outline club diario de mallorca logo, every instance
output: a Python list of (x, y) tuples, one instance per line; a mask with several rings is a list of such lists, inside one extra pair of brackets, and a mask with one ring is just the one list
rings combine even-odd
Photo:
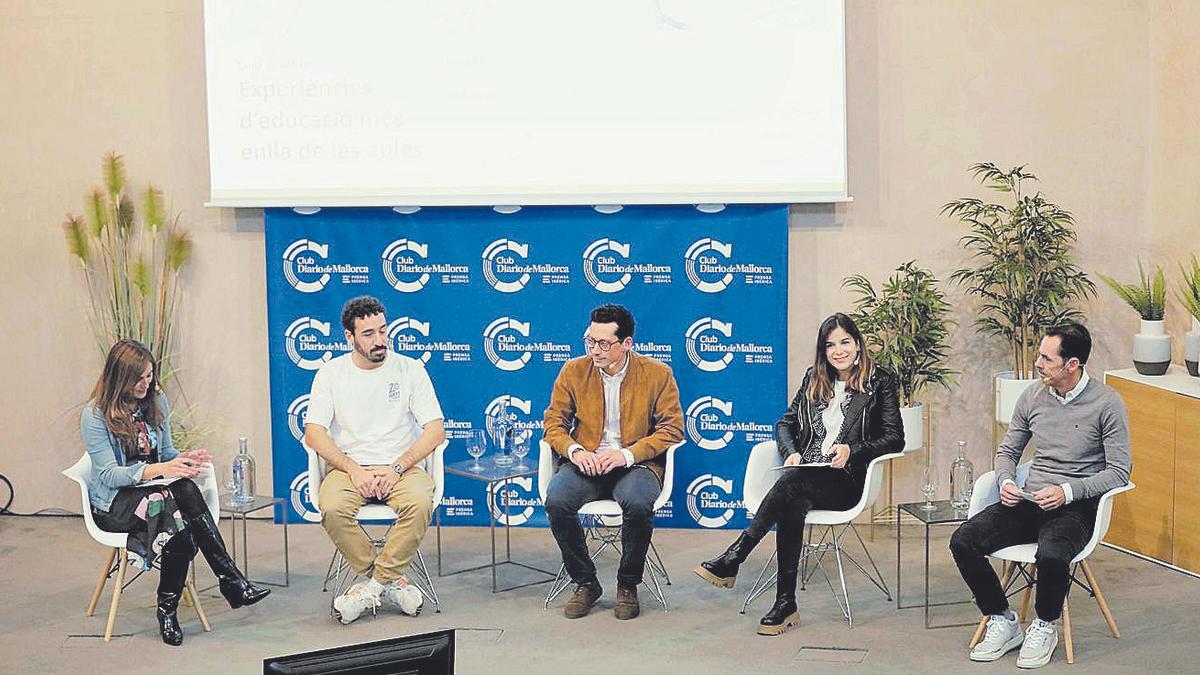
[(534, 353), (542, 353), (542, 362), (564, 362), (570, 359), (570, 345), (545, 341), (530, 341), (531, 331), (531, 324), (505, 315), (493, 321), (483, 331), (484, 351), (488, 358), (497, 368), (507, 371), (516, 371), (522, 369), (531, 361)]
[(702, 352), (708, 344), (719, 344), (719, 339), (712, 335), (706, 335), (706, 333), (715, 332), (727, 338), (732, 338), (732, 323), (725, 323), (707, 316), (694, 322), (685, 333), (685, 339), (686, 351), (690, 360), (700, 369), (707, 372), (717, 372), (725, 369), (733, 360), (733, 354), (729, 352), (724, 353), (715, 359), (706, 359)]
[(387, 332), (392, 351), (418, 360), (427, 365), (435, 353), (440, 355), (438, 360), (444, 362), (470, 362), (471, 345), (466, 343), (457, 343), (452, 341), (431, 339), (431, 324), (406, 315), (388, 323)]
[(304, 521), (316, 523), (321, 521), (320, 511), (313, 507), (309, 495), (309, 473), (306, 467), (291, 482), (289, 488), (289, 501), (293, 509)]
[(706, 528), (719, 528), (729, 524), (738, 509), (744, 508), (744, 502), (733, 497), (734, 482), (730, 479), (723, 478), (714, 474), (702, 474), (692, 481), (686, 489), (686, 500), (689, 516), (699, 525)]
[(341, 275), (342, 284), (361, 284), (369, 282), (369, 267), (346, 264), (328, 263), (330, 245), (323, 244), (307, 239), (300, 239), (287, 246), (282, 257), (284, 275), (288, 283), (299, 292), (314, 293), (320, 291), (328, 285), (335, 274)]
[(307, 316), (298, 318), (289, 325), (285, 332), (285, 351), (292, 362), (304, 370), (317, 370), (337, 353), (345, 353), (351, 349), (345, 341), (331, 339), (331, 324)]
[(685, 274), (694, 287), (701, 291), (709, 293), (717, 293), (725, 290), (733, 280), (733, 275), (730, 271), (717, 275), (715, 280), (708, 280), (709, 274), (702, 276), (702, 270), (709, 266), (718, 263), (718, 259), (708, 252), (714, 251), (728, 259), (732, 256), (733, 246), (710, 238), (703, 238), (692, 244), (685, 254)]
[(633, 350), (637, 353), (648, 356), (667, 364), (673, 363), (673, 347), (669, 344), (656, 342), (652, 340), (634, 341)]
[(313, 255), (323, 260), (328, 258), (328, 246), (305, 239), (300, 239), (292, 243), (283, 253), (283, 266), (285, 278), (296, 290), (307, 293), (312, 293), (322, 290), (332, 277), (329, 272), (319, 272), (319, 276), (315, 280), (304, 281), (299, 278), (298, 273), (305, 273), (319, 267)]
[(588, 283), (597, 290), (607, 293), (619, 292), (628, 286), (633, 280), (635, 274), (642, 275), (643, 282), (647, 284), (671, 283), (670, 267), (666, 266), (634, 262), (631, 258), (632, 246), (609, 238), (602, 238), (591, 243), (583, 252), (583, 266), (584, 276)]
[[(543, 421), (540, 416), (534, 419), (532, 401), (519, 398), (510, 394), (503, 394), (493, 399), (485, 406), (483, 418), (487, 420), (493, 420), (497, 414), (502, 403), (507, 403), (508, 409), (508, 419), (517, 438), (522, 439), (528, 438), (531, 442), (535, 436), (539, 436), (543, 426)], [(489, 435), (494, 434), (493, 430), (489, 428), (487, 431)], [(531, 454), (537, 448), (531, 448)]]
[(733, 260), (733, 245), (711, 238), (702, 238), (693, 243), (685, 253), (685, 274), (692, 285), (700, 291), (708, 293), (718, 293), (727, 289), (734, 281), (736, 275), (743, 274), (746, 285), (771, 285), (774, 281), (774, 267), (747, 263), (738, 263)]
[(469, 268), (465, 265), (430, 262), (428, 245), (406, 238), (401, 238), (390, 243), (384, 250), (381, 257), (384, 276), (387, 281), (395, 290), (408, 293), (421, 291), (436, 274), (443, 284), (466, 284), (469, 280)]
[(736, 433), (744, 433), (746, 442), (756, 442), (760, 440), (768, 440), (773, 436), (774, 426), (747, 421), (736, 421), (732, 419), (734, 411), (734, 403), (711, 396), (702, 396), (689, 405), (685, 414), (685, 431), (692, 442), (704, 449), (711, 450), (722, 450), (732, 442)]
[(716, 372), (724, 370), (734, 361), (734, 353), (743, 355), (745, 364), (773, 364), (773, 346), (734, 341), (734, 323), (721, 321), (713, 317), (702, 317), (691, 324), (685, 332), (685, 347), (689, 358), (701, 371)]
[(304, 436), (304, 427), (306, 419), (307, 410), (309, 406), (309, 394), (303, 394), (295, 399), (287, 408), (287, 424), (289, 429), (295, 440), (302, 441)]
[(733, 404), (711, 396), (704, 396), (693, 402), (686, 411), (686, 431), (692, 442), (705, 449), (718, 450), (725, 448), (734, 436), (733, 431), (719, 428), (721, 421), (733, 415)]
[(533, 515), (536, 507), (543, 504), (534, 492), (534, 485), (531, 476), (523, 476), (506, 481), (489, 482), (487, 489), (487, 503), (490, 514), (499, 523), (506, 526), (518, 526), (528, 522)]
[(530, 246), (510, 239), (499, 239), (486, 246), (482, 254), (483, 275), (488, 284), (500, 292), (515, 293), (525, 288), (530, 282), (535, 274), (540, 275), (543, 284), (569, 284), (569, 267), (565, 265), (541, 264), (528, 262)]
[(443, 422), (447, 439), (454, 440), (464, 440), (469, 438), (471, 431), (476, 427), (475, 423), (470, 420), (458, 420), (448, 416)]

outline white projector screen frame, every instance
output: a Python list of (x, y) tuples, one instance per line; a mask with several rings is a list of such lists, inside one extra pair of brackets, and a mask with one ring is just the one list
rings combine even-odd
[(320, 0), (205, 0), (205, 25), (211, 206), (386, 206), (698, 203), (786, 203), (847, 201), (844, 0), (514, 0), (510, 2), (383, 0), (330, 3)]

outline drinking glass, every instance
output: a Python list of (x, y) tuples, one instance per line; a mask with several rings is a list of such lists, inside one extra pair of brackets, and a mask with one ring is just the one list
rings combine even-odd
[(925, 503), (920, 506), (921, 510), (932, 511), (937, 508), (932, 502), (932, 498), (936, 492), (937, 488), (937, 472), (931, 460), (922, 470), (920, 482), (920, 490), (925, 499)]
[(513, 444), (511, 450), (513, 454), (517, 459), (517, 464), (515, 468), (522, 470), (529, 468), (525, 463), (524, 458), (529, 454), (532, 432), (528, 432), (516, 434), (512, 439)]
[(485, 468), (479, 463), (479, 458), (484, 454), (486, 447), (486, 438), (484, 430), (480, 429), (472, 429), (467, 440), (467, 449), (468, 453), (475, 461), (468, 469), (474, 472), (482, 472)]
[(234, 503), (238, 503), (237, 487), (232, 459), (228, 464), (222, 463), (221, 476), (221, 487), (223, 488), (229, 502)]

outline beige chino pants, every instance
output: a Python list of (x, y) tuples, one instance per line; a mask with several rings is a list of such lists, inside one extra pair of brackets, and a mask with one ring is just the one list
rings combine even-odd
[(319, 488), (319, 500), (322, 525), (356, 574), (365, 575), (374, 568), (373, 577), (382, 584), (397, 580), (404, 575), (429, 526), (432, 510), (433, 482), (429, 475), (419, 468), (412, 468), (405, 472), (394, 485), (385, 502), (398, 515), (387, 536), (383, 548), (377, 553), (370, 540), (360, 527), (356, 517), (358, 510), (369, 501), (353, 485), (348, 473), (334, 469), (325, 476)]

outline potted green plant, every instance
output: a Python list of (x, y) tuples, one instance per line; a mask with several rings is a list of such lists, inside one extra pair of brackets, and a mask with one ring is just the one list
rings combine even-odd
[(1191, 317), (1191, 329), (1185, 336), (1185, 364), (1191, 376), (1200, 376), (1200, 262), (1193, 253), (1190, 263), (1190, 270), (1181, 265), (1181, 280), (1178, 293), (1178, 298)]
[(898, 378), (900, 404), (906, 437), (905, 452), (923, 448), (923, 403), (918, 400), (922, 392), (931, 385), (949, 388), (959, 372), (944, 365), (949, 349), (949, 335), (956, 322), (948, 316), (950, 306), (933, 273), (910, 261), (899, 266), (877, 291), (871, 281), (861, 274), (845, 278), (842, 285), (856, 293), (852, 317), (863, 333), (868, 348), (877, 364), (893, 372)]
[(1171, 358), (1171, 338), (1165, 331), (1166, 282), (1162, 267), (1156, 267), (1153, 274), (1148, 275), (1138, 260), (1139, 279), (1138, 283), (1122, 283), (1109, 276), (1100, 274), (1101, 279), (1124, 301), (1141, 316), (1141, 330), (1134, 338), (1133, 361), (1138, 373), (1145, 375), (1162, 375), (1169, 369)]
[[(141, 194), (141, 210), (136, 209), (128, 185), (123, 157), (110, 152), (102, 160), (103, 187), (94, 187), (86, 198), (86, 216), (70, 214), (62, 224), (69, 251), (79, 262), (89, 301), (88, 317), (97, 349), (102, 357), (117, 340), (130, 337), (144, 344), (154, 356), (159, 366), (160, 383), (165, 384), (174, 378), (173, 353), (175, 319), (180, 293), (180, 271), (191, 256), (192, 242), (187, 231), (178, 225), (178, 216), (168, 217), (162, 191), (150, 184)], [(173, 436), (180, 447), (191, 447), (187, 433), (199, 431), (196, 427), (178, 423), (176, 416), (188, 414), (172, 410)]]
[(959, 241), (971, 256), (974, 266), (957, 269), (949, 278), (965, 286), (968, 293), (982, 300), (974, 326), (981, 332), (1001, 338), (1008, 344), (1011, 370), (996, 374), (996, 421), (1007, 424), (1018, 397), (1036, 378), (1034, 363), (1041, 336), (1053, 325), (1082, 317), (1072, 303), (1095, 294), (1095, 285), (1073, 261), (1072, 250), (1076, 237), (1074, 217), (1067, 210), (1045, 198), (1041, 192), (1030, 193), (1025, 184), (1039, 180), (1022, 165), (1004, 172), (992, 163), (978, 163), (969, 170), (989, 189), (1011, 196), (1003, 203), (989, 202), (976, 198), (961, 198), (943, 205), (942, 214), (962, 221), (970, 230)]

